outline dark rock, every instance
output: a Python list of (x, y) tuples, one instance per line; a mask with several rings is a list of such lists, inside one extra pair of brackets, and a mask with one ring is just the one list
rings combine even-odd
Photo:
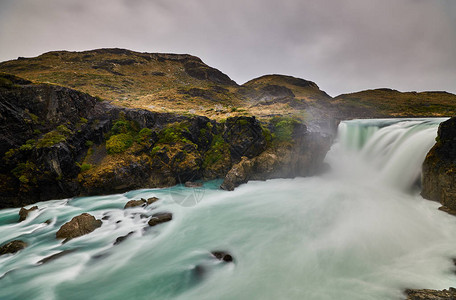
[(38, 208), (38, 206), (34, 206), (29, 209), (22, 207), (19, 212), (19, 222), (21, 222), (25, 220), (31, 211), (37, 210)]
[(135, 233), (134, 232), (133, 230), (131, 233), (130, 231), (127, 235), (118, 237), (114, 243), (114, 245), (115, 245), (119, 244), (125, 240), (130, 236)]
[(225, 251), (212, 251), (211, 254), (216, 258), (219, 260), (226, 262), (233, 262), (233, 258), (232, 255)]
[(227, 76), (227, 75), (216, 69), (206, 65), (199, 59), (191, 57), (191, 58), (184, 61), (184, 67), (187, 74), (198, 79), (203, 80), (208, 80), (218, 84), (222, 84), (226, 85), (237, 86), (237, 84)]
[(56, 236), (59, 239), (65, 239), (64, 242), (66, 242), (74, 238), (90, 233), (102, 225), (102, 221), (97, 219), (88, 213), (84, 213), (80, 215), (75, 217), (70, 221), (61, 226), (61, 228), (57, 231)]
[(144, 205), (148, 202), (146, 200), (142, 199), (140, 200), (131, 200), (127, 202), (124, 208), (124, 209), (140, 206), (146, 206)]
[(11, 253), (15, 253), (27, 247), (27, 243), (24, 242), (20, 240), (14, 240), (12, 241), (7, 243), (1, 246), (0, 247), (0, 255), (8, 254)]
[(456, 210), (451, 209), (445, 206), (440, 206), (438, 209), (452, 215), (456, 216)]
[(62, 257), (68, 254), (72, 253), (76, 251), (76, 249), (68, 249), (70, 250), (65, 250), (61, 252), (55, 254), (47, 257), (37, 262), (37, 264), (44, 264), (53, 261)]
[(52, 223), (52, 221), (53, 220), (49, 219), (44, 222), (44, 223), (48, 225)]
[(233, 117), (227, 119), (224, 125), (223, 137), (229, 146), (232, 158), (239, 161), (242, 156), (252, 158), (258, 155), (266, 149), (267, 145), (260, 122), (254, 117)]
[(104, 216), (103, 215), (102, 220), (108, 220), (112, 217), (108, 215)]
[(151, 226), (154, 226), (162, 223), (167, 222), (172, 220), (172, 214), (167, 212), (163, 212), (165, 213), (159, 213), (152, 215), (152, 216), (148, 223), (150, 227)]
[(441, 123), (438, 130), (437, 142), (429, 152), (426, 157), (422, 167), (422, 190), (421, 195), (425, 198), (431, 200), (438, 201), (449, 210), (456, 210), (456, 117)]
[(199, 182), (192, 182), (189, 181), (185, 182), (185, 187), (191, 188), (195, 188), (202, 187), (203, 185), (203, 183)]
[(405, 294), (407, 295), (407, 300), (452, 300), (456, 299), (456, 289), (454, 288), (449, 288), (448, 290), (444, 290), (438, 291), (439, 290), (421, 289), (409, 289), (405, 290)]

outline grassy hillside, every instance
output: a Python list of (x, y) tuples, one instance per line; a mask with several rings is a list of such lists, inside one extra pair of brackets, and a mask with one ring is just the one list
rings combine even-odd
[(423, 117), (452, 116), (456, 115), (456, 95), (445, 92), (400, 92), (396, 90), (386, 89), (375, 89), (337, 96), (334, 100), (333, 103), (342, 115), (348, 117), (399, 117), (403, 116), (412, 117)]
[(47, 53), (34, 58), (24, 58), (0, 63), (0, 72), (13, 74), (32, 81), (50, 83), (72, 88), (109, 101), (120, 106), (139, 108), (160, 112), (175, 112), (181, 114), (206, 116), (212, 119), (219, 120), (234, 116), (255, 115), (258, 119), (266, 120), (278, 115), (290, 116), (310, 122), (315, 120), (328, 119), (335, 115), (339, 118), (356, 118), (414, 116), (451, 116), (456, 114), (456, 96), (445, 92), (409, 92), (405, 93), (388, 89), (370, 90), (347, 94), (332, 98), (323, 91), (313, 82), (285, 75), (266, 75), (252, 80), (240, 86), (223, 73), (205, 64), (197, 57), (185, 54), (142, 53), (121, 49), (99, 49), (81, 52), (56, 51)]
[[(34, 58), (24, 58), (0, 63), (0, 72), (13, 74), (35, 82), (52, 83), (72, 88), (110, 101), (121, 106), (141, 108), (162, 112), (172, 111), (177, 113), (202, 115), (215, 119), (221, 119), (233, 116), (254, 114), (261, 119), (276, 115), (291, 115), (303, 118), (305, 109), (309, 104), (314, 105), (321, 99), (331, 99), (325, 93), (319, 90), (315, 83), (288, 76), (276, 75), (264, 76), (250, 81), (242, 86), (238, 85), (222, 72), (206, 65), (199, 58), (189, 55), (176, 54), (142, 53), (120, 49), (100, 49), (80, 52), (56, 51), (47, 53)], [(280, 94), (284, 91), (292, 94), (285, 100)], [(263, 101), (262, 96), (266, 96), (267, 101)]]

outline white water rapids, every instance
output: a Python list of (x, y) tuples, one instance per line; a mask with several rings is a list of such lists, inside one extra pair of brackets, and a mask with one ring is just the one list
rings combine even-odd
[[(404, 288), (426, 288), (441, 289), (454, 286), (456, 279), (451, 259), (456, 257), (456, 218), (437, 210), (440, 204), (422, 199), (414, 187), (424, 156), (433, 144), (440, 119), (422, 120), (356, 120), (340, 123), (338, 140), (326, 157), (332, 171), (318, 177), (269, 180), (265, 182), (250, 182), (229, 193), (216, 188), (220, 182), (205, 183), (203, 190), (178, 186), (167, 189), (144, 189), (117, 195), (78, 198), (37, 203), (39, 210), (32, 213), (26, 221), (17, 224), (18, 209), (0, 210), (0, 244), (15, 239), (25, 240), (30, 245), (16, 254), (0, 256), (0, 299), (306, 299), (402, 299)], [(64, 244), (55, 239), (55, 233), (61, 225), (82, 212), (87, 212), (98, 218), (109, 215), (100, 228), (89, 234)], [(146, 217), (161, 211), (173, 212), (173, 221), (149, 229)], [(130, 199), (148, 198), (158, 196), (160, 201), (149, 207), (124, 210), (123, 206)], [(222, 263), (209, 255), (212, 250), (225, 250), (232, 254), (235, 263)], [(36, 265), (41, 259), (70, 248), (75, 251), (45, 264)], [(135, 232), (119, 245), (113, 245), (115, 238)], [(50, 225), (42, 223), (49, 219), (53, 220)]]

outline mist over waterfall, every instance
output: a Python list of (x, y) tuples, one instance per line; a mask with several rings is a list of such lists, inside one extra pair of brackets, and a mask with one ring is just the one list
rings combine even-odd
[[(181, 186), (163, 189), (143, 189), (115, 195), (66, 199), (37, 203), (39, 210), (33, 211), (26, 221), (17, 224), (18, 209), (0, 210), (0, 244), (15, 239), (25, 240), (30, 245), (16, 254), (0, 256), (0, 299), (279, 299), (403, 299), (404, 288), (425, 288), (442, 289), (454, 285), (456, 278), (451, 260), (456, 256), (456, 218), (437, 210), (440, 204), (422, 199), (418, 189), (421, 165), (427, 152), (435, 142), (438, 125), (443, 119), (344, 120), (339, 126), (338, 138), (325, 159), (331, 167), (327, 173), (313, 177), (249, 182), (230, 192), (218, 189), (219, 181), (208, 182), (198, 190)], [(61, 225), (84, 211), (103, 221), (103, 225), (91, 233), (63, 244), (54, 237)], [(158, 212), (172, 212), (173, 221), (149, 228), (146, 217)], [(148, 207), (123, 208), (126, 202), (133, 199), (154, 197), (161, 199)], [(233, 257), (233, 262), (218, 261), (210, 253), (216, 250), (228, 251)], [(42, 259), (65, 250), (74, 251), (48, 263), (38, 264)], [(129, 234), (128, 238), (118, 245), (113, 245), (117, 238)]]

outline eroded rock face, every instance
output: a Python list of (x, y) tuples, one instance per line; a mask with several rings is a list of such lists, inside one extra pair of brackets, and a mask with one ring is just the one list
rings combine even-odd
[(19, 214), (19, 222), (21, 222), (25, 220), (31, 211), (38, 210), (38, 206), (34, 206), (28, 209), (27, 209), (23, 207), (20, 209)]
[(0, 255), (9, 254), (11, 253), (12, 254), (17, 252), (27, 247), (27, 243), (23, 242), (25, 241), (18, 240), (14, 240), (12, 241), (7, 243), (1, 246), (0, 247)]
[(405, 293), (407, 296), (407, 300), (452, 300), (456, 299), (456, 289), (454, 288), (450, 288), (447, 290), (441, 290), (443, 291), (425, 289), (413, 290), (410, 289), (405, 291)]
[(437, 142), (427, 155), (422, 168), (422, 190), (421, 195), (425, 198), (431, 200), (438, 201), (444, 206), (452, 210), (456, 210), (456, 118), (454, 117), (440, 124), (438, 131)]
[(65, 239), (64, 242), (66, 242), (72, 239), (92, 232), (98, 228), (102, 225), (102, 221), (95, 219), (95, 217), (87, 213), (84, 213), (80, 215), (75, 217), (70, 221), (61, 226), (61, 228), (57, 231), (56, 236), (59, 239)]
[(328, 136), (324, 136), (317, 133), (304, 133), (301, 138), (298, 138), (294, 144), (284, 143), (275, 147), (268, 149), (257, 156), (251, 159), (243, 157), (241, 161), (233, 166), (226, 176), (221, 186), (222, 189), (228, 190), (232, 190), (236, 187), (251, 180), (265, 180), (275, 178), (290, 178), (298, 176), (310, 176), (320, 173), (324, 167), (323, 160), (332, 143), (332, 138)]

